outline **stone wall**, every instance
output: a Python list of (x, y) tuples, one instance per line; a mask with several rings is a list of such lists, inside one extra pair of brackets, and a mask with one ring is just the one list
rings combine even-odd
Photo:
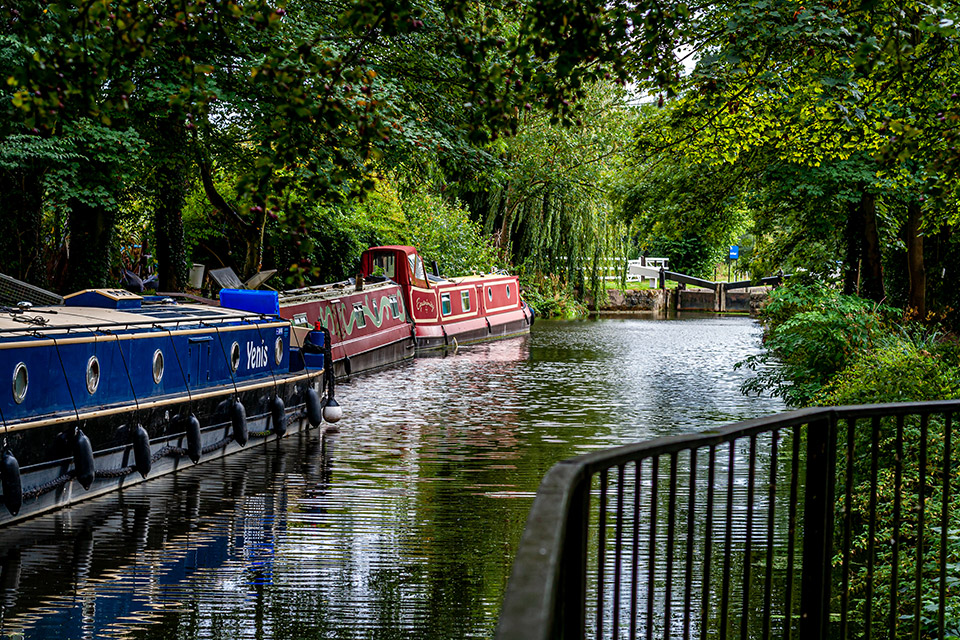
[[(609, 289), (606, 303), (597, 307), (591, 299), (587, 300), (588, 308), (600, 314), (611, 315), (635, 313), (662, 313), (681, 311), (718, 312), (718, 297), (715, 292), (703, 289), (646, 289), (621, 291)], [(725, 293), (725, 311), (729, 312), (754, 314), (768, 297), (765, 288), (757, 287), (750, 290), (738, 290)]]
[(603, 313), (646, 312), (665, 312), (665, 292), (657, 289), (646, 289), (644, 290), (629, 290), (625, 291), (615, 290), (608, 290), (608, 300), (597, 309), (591, 300), (586, 301), (589, 307)]

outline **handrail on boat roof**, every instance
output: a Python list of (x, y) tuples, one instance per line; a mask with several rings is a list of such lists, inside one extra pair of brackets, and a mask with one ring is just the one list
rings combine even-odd
[(172, 325), (177, 326), (183, 323), (189, 323), (202, 325), (214, 322), (221, 324), (227, 321), (257, 323), (264, 321), (274, 321), (280, 323), (286, 323), (285, 319), (270, 315), (245, 313), (241, 315), (228, 315), (217, 317), (152, 318), (148, 320), (136, 321), (114, 321), (90, 322), (82, 324), (58, 325), (33, 325), (0, 329), (0, 333), (30, 333), (81, 330), (94, 332), (111, 327), (121, 327), (126, 328), (155, 326), (160, 329), (162, 325)]

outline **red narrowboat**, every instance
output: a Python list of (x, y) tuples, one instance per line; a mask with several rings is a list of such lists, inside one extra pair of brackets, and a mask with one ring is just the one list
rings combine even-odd
[(509, 275), (473, 275), (460, 278), (444, 278), (427, 274), (422, 259), (413, 246), (381, 246), (368, 249), (361, 257), (361, 272), (364, 279), (383, 276), (397, 283), (401, 289), (413, 326), (418, 351), (501, 338), (528, 332), (534, 318), (533, 310), (520, 299), (518, 277)]
[(340, 377), (382, 367), (413, 356), (415, 352), (411, 326), (407, 312), (403, 293), (398, 285), (384, 277), (372, 277), (359, 282), (347, 281), (280, 292), (280, 315), (290, 320), (294, 326), (315, 327), (318, 323), (330, 333), (333, 367), (336, 376)]

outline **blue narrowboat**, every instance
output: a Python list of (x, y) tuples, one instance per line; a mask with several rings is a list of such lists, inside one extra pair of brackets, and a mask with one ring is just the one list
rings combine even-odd
[(5, 389), (0, 386), (0, 475), (4, 508), (0, 508), (0, 525), (11, 522), (234, 452), (251, 442), (269, 442), (289, 433), (339, 419), (340, 410), (333, 396), (333, 374), (323, 366), (330, 353), (322, 332), (300, 330), (279, 316), (276, 292), (229, 291), (221, 295), (221, 305), (178, 304), (169, 298), (142, 297), (123, 290), (87, 290), (65, 297), (63, 305), (42, 307), (28, 305), (0, 308), (0, 379), (9, 380)]

